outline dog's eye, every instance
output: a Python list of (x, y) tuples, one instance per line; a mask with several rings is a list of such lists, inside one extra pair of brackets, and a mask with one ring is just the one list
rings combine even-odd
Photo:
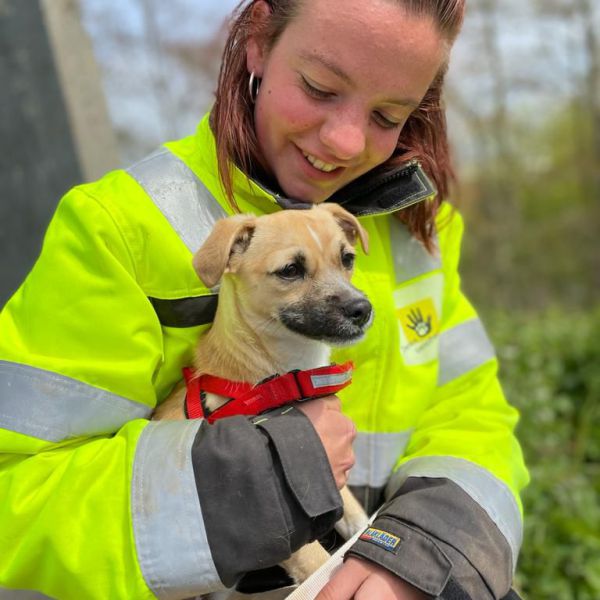
[(275, 274), (280, 278), (288, 280), (303, 278), (305, 274), (305, 270), (303, 266), (297, 263), (291, 263), (279, 270)]
[(343, 252), (341, 258), (342, 264), (344, 268), (348, 269), (348, 270), (353, 268), (355, 259), (355, 255), (353, 253), (347, 252)]

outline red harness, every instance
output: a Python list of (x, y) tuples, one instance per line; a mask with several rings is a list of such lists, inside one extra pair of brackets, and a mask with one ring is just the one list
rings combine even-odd
[[(332, 365), (303, 371), (295, 370), (282, 375), (274, 375), (253, 386), (249, 383), (232, 381), (209, 375), (195, 376), (193, 369), (184, 368), (183, 372), (187, 386), (185, 405), (187, 419), (206, 418), (210, 424), (221, 418), (238, 415), (257, 415), (267, 410), (294, 402), (312, 399), (336, 393), (351, 383), (353, 363), (349, 361), (341, 365)], [(229, 398), (228, 402), (206, 416), (203, 404), (203, 397), (208, 392)]]

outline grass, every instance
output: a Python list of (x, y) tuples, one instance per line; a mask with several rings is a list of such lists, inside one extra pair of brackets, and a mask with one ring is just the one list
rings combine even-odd
[(524, 494), (525, 522), (524, 542), (517, 572), (517, 586), (528, 600), (600, 600), (600, 309), (588, 313), (572, 313), (556, 310), (540, 315), (523, 314), (519, 315), (491, 314), (486, 320), (489, 332), (495, 343), (501, 362), (501, 379), (508, 398), (522, 413), (518, 433), (533, 480)]

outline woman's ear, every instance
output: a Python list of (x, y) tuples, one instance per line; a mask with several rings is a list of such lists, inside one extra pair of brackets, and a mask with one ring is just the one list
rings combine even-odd
[(246, 61), (248, 73), (254, 72), (256, 77), (262, 78), (266, 59), (265, 38), (265, 33), (271, 14), (271, 9), (268, 3), (263, 0), (259, 0), (253, 4), (251, 11), (251, 18), (250, 31), (246, 47)]

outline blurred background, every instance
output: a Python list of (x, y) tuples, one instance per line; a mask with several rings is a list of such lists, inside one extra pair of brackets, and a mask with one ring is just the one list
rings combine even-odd
[[(471, 0), (463, 33), (454, 49), (446, 96), (449, 124), (459, 181), (454, 197), (467, 222), (462, 268), (464, 287), (481, 313), (502, 359), (502, 381), (511, 402), (523, 412), (519, 431), (533, 479), (525, 495), (526, 530), (517, 583), (530, 600), (599, 600), (600, 592), (600, 242), (600, 3), (596, 0)], [(228, 15), (237, 3), (233, 0), (26, 0), (1, 0), (0, 5), (0, 181), (3, 197), (0, 207), (0, 306), (10, 297), (38, 254), (44, 229), (60, 196), (72, 185), (137, 160), (164, 141), (188, 135), (211, 104)]]

